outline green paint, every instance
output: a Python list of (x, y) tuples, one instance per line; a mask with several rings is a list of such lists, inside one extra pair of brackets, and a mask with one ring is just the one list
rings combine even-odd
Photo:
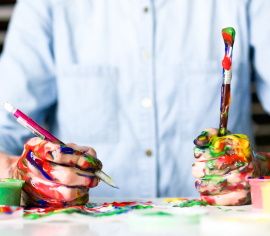
[(49, 216), (59, 214), (67, 214), (78, 213), (82, 213), (82, 211), (78, 209), (70, 208), (66, 209), (54, 210), (44, 213), (28, 213), (24, 214), (24, 218), (28, 219), (32, 219), (33, 220)]
[(219, 157), (225, 155), (226, 153), (225, 149), (219, 152), (216, 151), (213, 145), (213, 144), (215, 137), (210, 141), (209, 150), (209, 152), (212, 157)]
[(209, 146), (209, 139), (208, 132), (206, 131), (202, 131), (200, 135), (195, 139), (195, 143), (197, 143), (201, 148), (205, 148)]
[(236, 168), (237, 167), (241, 167), (245, 165), (245, 163), (243, 162), (239, 162), (241, 161), (235, 163)]
[(225, 182), (226, 180), (223, 176), (217, 175), (206, 175), (200, 179), (204, 181), (209, 181), (210, 183), (210, 181), (214, 183), (219, 184)]
[(96, 165), (97, 167), (97, 163), (96, 158), (92, 157), (94, 156), (88, 155), (84, 155), (85, 159), (95, 167)]
[(159, 211), (157, 212), (151, 212), (143, 214), (145, 216), (155, 216), (162, 217), (173, 216), (173, 214), (167, 212)]
[(35, 220), (41, 218), (40, 214), (35, 213), (31, 213), (33, 214), (24, 215), (24, 218), (27, 219)]
[(209, 170), (214, 170), (215, 168), (215, 160), (210, 160), (206, 162), (206, 165)]
[(95, 203), (87, 203), (84, 205), (88, 208), (93, 208), (99, 205)]
[(255, 153), (255, 158), (256, 158), (260, 160), (266, 161), (266, 157), (261, 155), (257, 153)]
[(235, 33), (236, 35), (235, 30), (233, 27), (229, 27), (222, 29), (222, 34), (223, 32), (229, 34), (232, 38), (234, 42), (235, 39)]
[[(93, 217), (99, 217), (112, 216), (121, 214), (126, 213), (133, 210), (140, 210), (153, 208), (153, 206), (152, 205), (148, 205), (138, 204), (133, 206), (113, 207), (110, 205), (105, 204), (100, 206), (104, 208), (101, 212), (99, 208), (100, 207), (99, 205), (95, 203), (89, 203), (85, 205), (87, 207), (77, 208), (64, 208), (51, 210), (47, 212), (35, 212), (31, 213), (26, 211), (24, 215), (24, 218), (33, 220), (49, 216), (60, 214), (71, 214), (76, 213)], [(94, 208), (97, 207), (96, 209)]]
[(201, 206), (205, 206), (210, 205), (206, 202), (201, 200), (188, 200), (184, 202), (183, 202), (178, 205), (178, 207), (186, 207)]
[[(227, 133), (227, 129), (223, 127), (219, 129), (219, 133), (221, 136), (225, 136)], [(228, 114), (226, 113), (222, 113), (225, 115), (223, 116), (228, 116)]]
[(143, 209), (150, 209), (154, 207), (150, 205), (137, 205), (131, 208), (138, 210)]
[(130, 210), (126, 208), (120, 208), (118, 209), (106, 212), (89, 213), (86, 213), (86, 215), (94, 216), (95, 217), (99, 217), (112, 216), (121, 214), (126, 213)]
[(228, 208), (217, 207), (218, 209), (224, 212), (228, 212), (233, 210), (229, 208)]
[(20, 205), (21, 193), (22, 185), (23, 187), (24, 182), (23, 180), (13, 179), (8, 178), (6, 179), (0, 179), (0, 205), (18, 206)]
[(202, 131), (201, 134), (201, 136), (208, 136), (209, 132), (207, 131)]

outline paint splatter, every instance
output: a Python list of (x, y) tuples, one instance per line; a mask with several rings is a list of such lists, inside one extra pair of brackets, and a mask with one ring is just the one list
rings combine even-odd
[(162, 211), (158, 211), (156, 212), (152, 212), (144, 213), (143, 216), (152, 216), (150, 217), (155, 216), (162, 217), (175, 216), (173, 214), (166, 212)]
[(11, 219), (20, 218), (23, 216), (23, 211), (24, 211), (23, 207), (9, 206), (0, 206), (0, 220), (7, 220)]
[(209, 205), (206, 201), (198, 200), (194, 199), (192, 200), (188, 200), (179, 204), (178, 207), (186, 207), (201, 206), (205, 206)]
[(64, 208), (34, 208), (26, 209), (25, 211), (24, 218), (33, 220), (48, 216), (50, 216), (58, 214), (71, 214), (76, 213), (89, 216), (96, 217), (114, 216), (117, 215), (130, 212), (130, 211), (135, 210), (149, 209), (154, 207), (152, 203), (150, 202), (111, 202), (113, 203), (94, 204), (96, 203), (87, 204), (84, 206), (76, 206)]

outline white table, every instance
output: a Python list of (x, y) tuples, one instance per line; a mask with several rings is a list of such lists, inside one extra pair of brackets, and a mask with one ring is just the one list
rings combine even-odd
[[(0, 221), (0, 236), (27, 236), (105, 236), (110, 235), (114, 236), (119, 235), (123, 236), (154, 235), (164, 235), (168, 236), (172, 235), (195, 236), (239, 236), (243, 235), (247, 236), (251, 235), (262, 236), (270, 235), (270, 215), (252, 210), (251, 206), (231, 207), (210, 207), (170, 208), (160, 199), (149, 199), (156, 203), (159, 207), (148, 210), (138, 210), (125, 214), (109, 217), (105, 217), (93, 218), (88, 216), (74, 215), (59, 215), (51, 217), (46, 217), (40, 220), (21, 220), (23, 219), (4, 221)], [(155, 213), (159, 211), (173, 213), (174, 217), (170, 216), (146, 216), (146, 213)], [(116, 199), (106, 199), (94, 198), (92, 202), (111, 202)], [(130, 201), (132, 199), (118, 199), (126, 201)], [(148, 201), (146, 199), (142, 200), (139, 201)]]

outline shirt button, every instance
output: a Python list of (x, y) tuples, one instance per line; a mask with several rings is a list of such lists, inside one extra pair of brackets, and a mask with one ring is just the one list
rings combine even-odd
[(141, 102), (142, 107), (147, 108), (151, 108), (152, 106), (152, 100), (150, 98), (146, 97), (147, 98), (144, 98)]
[(146, 60), (148, 60), (150, 57), (150, 55), (148, 51), (144, 50), (143, 49), (142, 54), (143, 58)]
[(144, 13), (148, 13), (149, 9), (148, 7), (144, 7), (143, 10)]
[(145, 152), (145, 153), (147, 157), (151, 157), (152, 155), (153, 154), (151, 149), (147, 149)]

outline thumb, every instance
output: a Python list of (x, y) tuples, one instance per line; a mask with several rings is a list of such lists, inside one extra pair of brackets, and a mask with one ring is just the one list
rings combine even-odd
[(209, 146), (209, 142), (212, 136), (217, 135), (218, 133), (218, 129), (214, 128), (208, 128), (201, 132), (201, 134), (194, 140), (194, 144), (197, 146), (202, 148), (207, 147)]

